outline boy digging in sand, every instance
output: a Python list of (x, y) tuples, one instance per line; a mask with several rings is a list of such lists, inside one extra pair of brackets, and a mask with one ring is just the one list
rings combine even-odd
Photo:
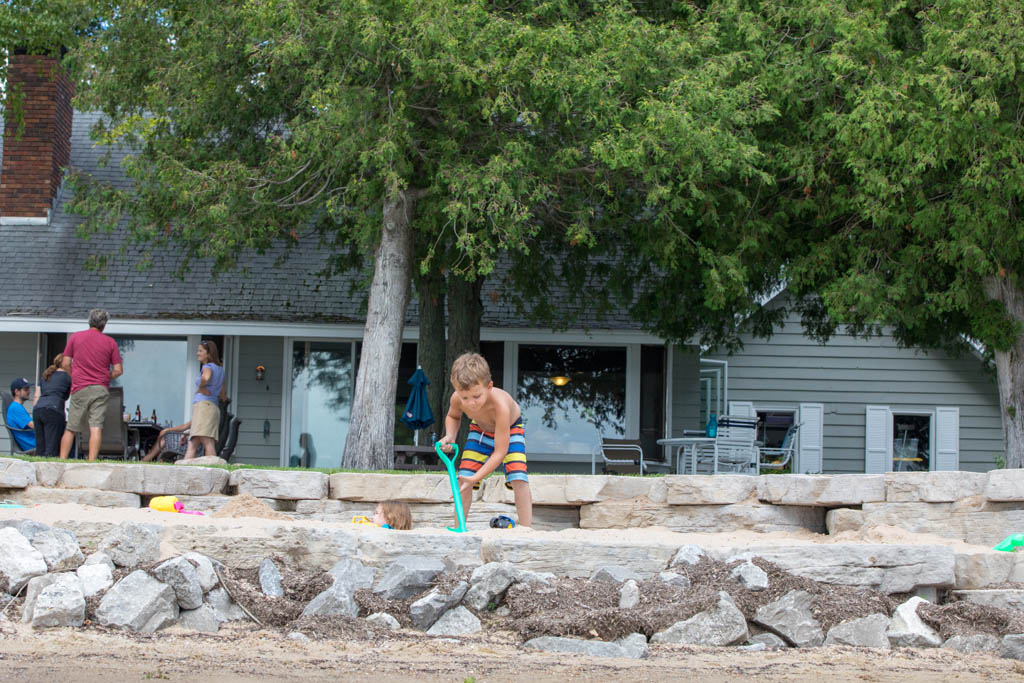
[(474, 487), (499, 466), (503, 467), (506, 483), (513, 491), (519, 526), (532, 527), (532, 499), (527, 476), (524, 427), (520, 408), (514, 399), (504, 390), (494, 387), (487, 362), (480, 354), (466, 353), (457, 358), (453, 364), (450, 377), (454, 389), (445, 423), (445, 435), (440, 441), (442, 449), (448, 454), (457, 435), (463, 414), (471, 419), (470, 429), (459, 466), (459, 485), (464, 514), (468, 517)]

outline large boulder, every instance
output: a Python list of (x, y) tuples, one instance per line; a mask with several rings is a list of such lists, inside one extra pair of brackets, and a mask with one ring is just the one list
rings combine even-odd
[(727, 592), (720, 591), (718, 604), (714, 609), (702, 612), (688, 619), (677, 622), (667, 629), (656, 633), (651, 638), (651, 643), (667, 643), (714, 646), (727, 646), (745, 641), (749, 634), (746, 620)]
[(153, 572), (155, 577), (172, 588), (176, 596), (179, 608), (186, 610), (196, 609), (203, 604), (203, 592), (196, 567), (186, 558), (180, 556), (168, 560), (157, 566)]
[[(329, 476), (329, 498), (343, 501), (376, 502), (383, 500), (399, 500), (411, 503), (434, 503), (451, 505), (452, 493), (448, 476), (439, 474), (413, 475), (369, 473), (338, 473)], [(474, 499), (479, 499), (480, 494), (478, 490), (474, 495)]]
[(550, 636), (541, 636), (524, 642), (523, 647), (547, 652), (580, 654), (590, 657), (606, 657), (639, 658), (643, 657), (636, 648), (631, 647), (628, 649), (618, 642), (610, 642)]
[(730, 576), (750, 591), (759, 592), (767, 589), (769, 585), (769, 581), (767, 573), (751, 561), (748, 560), (730, 570)]
[(70, 573), (49, 573), (34, 577), (28, 581), (25, 587), (25, 599), (22, 608), (22, 622), (27, 623), (31, 622), (34, 611), (36, 599), (43, 590), (57, 581), (67, 580)]
[(41, 485), (46, 487), (79, 488), (119, 491), (149, 496), (166, 495), (204, 495), (222, 493), (226, 488), (229, 476), (227, 471), (214, 468), (175, 468), (158, 465), (132, 464), (118, 464), (105, 462), (85, 463), (57, 462), (39, 462), (37, 466), (37, 477)]
[(222, 587), (218, 587), (206, 593), (205, 603), (213, 610), (218, 622), (239, 621), (249, 620), (249, 616), (245, 612), (238, 604), (234, 602), (228, 592)]
[(345, 616), (356, 617), (359, 613), (359, 607), (349, 586), (340, 581), (336, 581), (329, 587), (314, 598), (302, 612), (302, 616)]
[(775, 505), (838, 507), (860, 505), (865, 503), (885, 501), (886, 492), (884, 475), (851, 474), (847, 475), (816, 475), (792, 474), (787, 476), (765, 475), (758, 477), (758, 497), (761, 501)]
[(757, 610), (754, 621), (759, 625), (766, 627), (771, 631), (780, 634), (798, 647), (819, 647), (825, 639), (820, 625), (811, 612), (813, 596), (805, 591), (795, 590), (789, 592), (779, 599), (763, 606)]
[(249, 494), (258, 498), (269, 498), (290, 500), (327, 498), (329, 487), (328, 475), (318, 472), (240, 469), (230, 473), (229, 486), (235, 488), (239, 494)]
[(284, 592), (281, 574), (277, 567), (271, 558), (264, 558), (260, 563), (258, 570), (258, 579), (261, 590), (264, 594), (270, 597), (284, 597)]
[(219, 583), (219, 579), (215, 567), (214, 560), (200, 553), (194, 552), (189, 552), (181, 555), (192, 564), (195, 569), (200, 586), (204, 594), (216, 587)]
[(180, 611), (177, 626), (188, 630), (209, 633), (215, 633), (219, 631), (221, 620), (218, 619), (216, 611), (211, 605), (205, 603), (194, 609)]
[(841, 645), (890, 649), (890, 642), (886, 635), (890, 622), (889, 616), (879, 613), (864, 617), (844, 621), (834, 626), (829, 630), (824, 642), (825, 646)]
[(33, 463), (14, 458), (0, 458), (0, 489), (22, 489), (26, 487), (35, 485), (37, 481), (36, 469)]
[(590, 582), (622, 583), (629, 580), (637, 581), (642, 580), (642, 577), (629, 567), (617, 565), (607, 565), (599, 568), (594, 572), (590, 578)]
[(469, 588), (469, 584), (461, 580), (450, 592), (443, 592), (436, 588), (433, 589), (410, 605), (410, 614), (413, 625), (420, 630), (426, 630), (435, 623), (440, 616), (459, 604)]
[(84, 562), (84, 556), (79, 546), (78, 540), (72, 532), (29, 519), (23, 520), (8, 520), (0, 522), (0, 526), (16, 528), (43, 557), (49, 572), (56, 572), (73, 571)]
[(995, 636), (984, 634), (975, 634), (973, 635), (963, 635), (950, 637), (940, 646), (944, 649), (951, 649), (966, 654), (981, 652), (994, 652), (1000, 650), (1001, 640)]
[(817, 533), (825, 530), (825, 509), (816, 507), (771, 505), (745, 501), (726, 505), (669, 505), (662, 503), (654, 503), (643, 497), (630, 499), (606, 501), (582, 506), (580, 510), (580, 528), (594, 529), (662, 526), (677, 532), (692, 533), (728, 532), (743, 529), (765, 533), (780, 531), (811, 531)]
[(108, 491), (96, 489), (78, 489), (56, 488), (37, 486), (31, 486), (23, 490), (6, 492), (4, 496), (16, 503), (28, 505), (53, 503), (58, 504), (73, 504), (112, 508), (140, 508), (141, 500), (138, 494), (115, 491)]
[(437, 576), (445, 570), (444, 563), (437, 559), (429, 557), (409, 556), (404, 556), (397, 559), (383, 571), (373, 590), (386, 599), (407, 599), (425, 591), (432, 583)]
[(1012, 468), (1014, 469), (996, 469), (988, 471), (984, 494), (985, 498), (990, 501), (1005, 502), (1024, 502), (1024, 469)]
[(926, 472), (893, 472), (884, 475), (886, 492), (885, 502), (907, 502), (936, 503), (951, 502), (983, 494), (988, 478), (987, 473), (980, 473), (957, 471), (930, 471)]
[(156, 561), (160, 558), (160, 548), (161, 528), (157, 525), (132, 522), (123, 522), (109, 531), (99, 544), (99, 549), (107, 553), (116, 566), (130, 568)]
[(666, 489), (666, 502), (671, 505), (725, 505), (746, 501), (753, 498), (757, 491), (757, 477), (725, 475), (675, 475), (665, 477)]
[(487, 608), (490, 604), (499, 602), (502, 597), (515, 578), (515, 569), (511, 564), (504, 562), (498, 563), (487, 563), (475, 569), (470, 577), (470, 587), (464, 598), (465, 604), (479, 611)]
[(977, 590), (957, 590), (952, 592), (952, 596), (955, 600), (969, 602), (976, 604), (1006, 609), (1024, 610), (1024, 589), (979, 589)]
[(1024, 634), (1008, 634), (1003, 637), (1000, 645), (999, 652), (1000, 657), (1020, 660), (1024, 660)]
[(39, 593), (35, 600), (31, 617), (32, 628), (78, 627), (84, 623), (86, 602), (80, 581), (74, 573), (63, 573), (61, 578), (47, 586)]
[(634, 609), (639, 603), (640, 597), (639, 586), (635, 580), (630, 579), (622, 583), (620, 591), (619, 609)]
[(897, 607), (893, 614), (887, 636), (893, 647), (940, 647), (943, 641), (938, 632), (923, 621), (916, 613), (918, 605), (929, 602), (915, 595)]
[(427, 631), (428, 635), (451, 636), (467, 635), (481, 631), (481, 621), (465, 607), (460, 606), (450, 610), (441, 616)]
[(32, 578), (47, 573), (46, 561), (41, 553), (32, 546), (27, 538), (13, 527), (0, 528), (0, 590), (15, 594)]
[(86, 598), (102, 593), (113, 585), (113, 577), (111, 568), (105, 564), (96, 564), (86, 565), (84, 564), (75, 571), (81, 583), (83, 593)]
[(588, 578), (599, 568), (610, 565), (628, 566), (642, 578), (651, 578), (662, 572), (679, 547), (671, 542), (651, 542), (645, 543), (623, 540), (570, 540), (548, 537), (512, 534), (484, 536), (481, 552), (485, 562), (508, 562), (520, 568), (535, 571), (548, 571), (573, 578)]
[(328, 572), (335, 583), (339, 582), (348, 587), (349, 592), (353, 593), (357, 590), (364, 588), (371, 588), (378, 572), (376, 568), (367, 566), (353, 558), (347, 557), (338, 561)]
[(168, 585), (157, 580), (142, 570), (136, 570), (116, 583), (104, 596), (96, 611), (96, 618), (99, 624), (123, 627), (134, 632), (145, 633), (152, 633), (173, 623), (178, 618), (179, 608), (174, 590)]

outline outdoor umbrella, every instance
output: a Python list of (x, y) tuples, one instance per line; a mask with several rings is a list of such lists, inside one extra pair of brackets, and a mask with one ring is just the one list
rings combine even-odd
[(400, 420), (415, 430), (422, 429), (434, 423), (435, 419), (430, 408), (427, 391), (427, 387), (430, 383), (420, 367), (407, 382), (412, 386), (412, 391)]

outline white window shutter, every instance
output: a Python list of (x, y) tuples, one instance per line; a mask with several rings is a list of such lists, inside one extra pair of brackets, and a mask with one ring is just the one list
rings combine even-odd
[(934, 470), (940, 470), (954, 471), (959, 469), (959, 407), (936, 407), (936, 429)]
[(888, 406), (877, 406), (867, 405), (866, 409), (865, 430), (865, 472), (871, 474), (877, 474), (891, 471), (892, 463), (892, 415)]
[(728, 406), (730, 416), (739, 417), (745, 417), (756, 418), (756, 413), (753, 402), (729, 401)]
[(799, 421), (801, 425), (798, 431), (797, 472), (815, 474), (823, 472), (823, 435), (824, 405), (819, 403), (800, 403), (799, 408)]

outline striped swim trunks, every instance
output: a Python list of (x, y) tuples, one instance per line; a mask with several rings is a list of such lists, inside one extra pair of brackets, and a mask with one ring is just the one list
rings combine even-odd
[[(494, 434), (482, 430), (474, 420), (470, 425), (470, 429), (459, 466), (459, 476), (470, 477), (477, 473), (493, 452), (494, 446)], [(528, 482), (526, 459), (524, 423), (521, 416), (510, 428), (510, 432), (508, 452), (502, 462), (502, 466), (507, 486), (510, 481), (521, 481)]]

